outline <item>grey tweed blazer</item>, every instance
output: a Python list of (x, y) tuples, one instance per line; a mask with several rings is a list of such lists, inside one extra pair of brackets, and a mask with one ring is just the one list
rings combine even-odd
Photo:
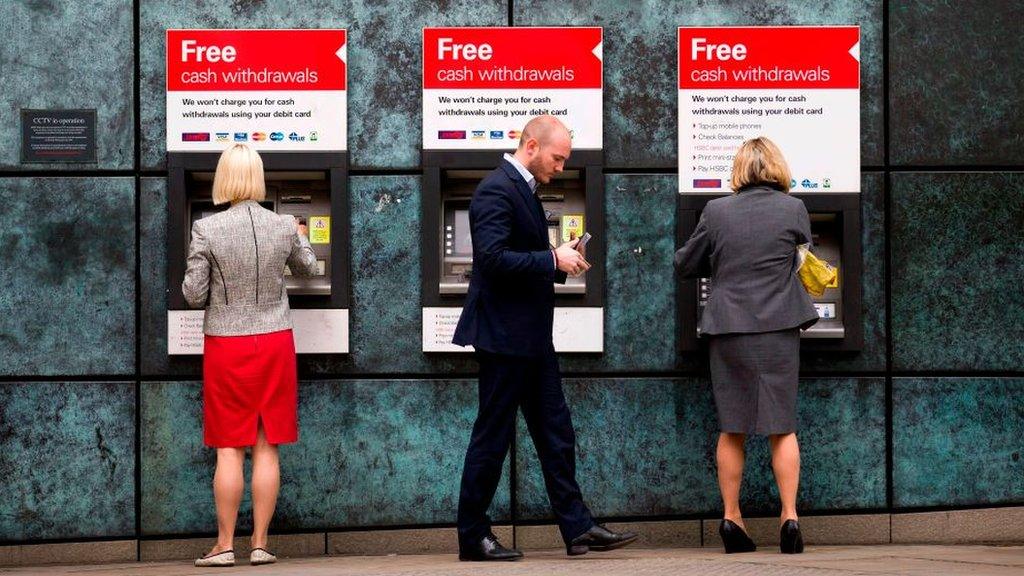
[(676, 270), (683, 278), (710, 277), (711, 285), (707, 304), (700, 321), (701, 335), (769, 332), (798, 327), (806, 329), (819, 319), (811, 299), (798, 278), (797, 244), (811, 243), (810, 217), (802, 200), (766, 186), (744, 188), (735, 194), (708, 202), (692, 236), (675, 255)]
[(295, 276), (311, 276), (317, 272), (317, 259), (307, 239), (298, 233), (292, 215), (280, 215), (264, 208), (254, 201), (242, 201), (222, 212), (196, 221), (192, 227), (187, 265), (182, 290), (187, 303), (194, 308), (205, 307), (204, 334), (216, 336), (230, 336), (260, 334), (292, 328), (290, 310), (284, 280), (285, 264)]

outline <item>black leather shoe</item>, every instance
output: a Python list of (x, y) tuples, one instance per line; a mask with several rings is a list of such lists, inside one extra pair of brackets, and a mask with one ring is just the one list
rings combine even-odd
[(804, 545), (799, 525), (796, 520), (787, 520), (782, 526), (780, 530), (780, 551), (785, 554), (798, 554), (804, 552)]
[(567, 546), (567, 554), (571, 556), (585, 554), (589, 551), (608, 551), (623, 547), (635, 541), (638, 537), (637, 533), (629, 532), (615, 533), (601, 525), (595, 524), (586, 532), (572, 540)]
[(727, 519), (723, 519), (719, 528), (719, 533), (727, 554), (735, 553), (752, 552), (756, 551), (756, 545), (743, 529), (737, 524)]
[(460, 546), (459, 559), (463, 561), (513, 561), (522, 558), (523, 554), (518, 550), (506, 548), (500, 543), (494, 534), (488, 534), (476, 544), (468, 547), (464, 547)]

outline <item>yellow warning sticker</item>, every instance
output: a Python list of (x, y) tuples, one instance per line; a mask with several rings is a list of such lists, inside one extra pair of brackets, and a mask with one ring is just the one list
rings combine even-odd
[(561, 220), (561, 239), (562, 243), (574, 240), (583, 236), (584, 232), (584, 214), (564, 214)]
[(330, 244), (330, 216), (311, 216), (309, 219), (309, 239), (311, 244)]
[(834, 278), (830, 283), (825, 286), (827, 288), (839, 288), (839, 274), (840, 272), (838, 267), (835, 267), (836, 274)]

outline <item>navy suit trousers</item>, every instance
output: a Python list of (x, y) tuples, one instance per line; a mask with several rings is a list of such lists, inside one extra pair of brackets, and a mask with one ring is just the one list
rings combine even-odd
[(549, 353), (534, 357), (513, 356), (476, 351), (480, 367), (479, 380), (479, 409), (465, 459), (458, 510), (458, 530), (460, 546), (472, 546), (490, 532), (490, 520), (487, 513), (498, 485), (504, 463), (515, 432), (517, 412), (521, 409), (539, 457), (551, 506), (559, 525), (563, 539), (567, 542), (587, 531), (594, 523), (575, 478), (575, 435), (568, 407), (563, 394), (557, 356), (552, 348)]

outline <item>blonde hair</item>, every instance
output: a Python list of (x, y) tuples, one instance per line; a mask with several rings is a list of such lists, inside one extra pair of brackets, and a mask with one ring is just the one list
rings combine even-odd
[(220, 157), (214, 177), (212, 191), (214, 205), (245, 200), (263, 201), (266, 193), (262, 159), (257, 152), (247, 145), (243, 144), (236, 144), (224, 150)]
[(764, 136), (744, 141), (735, 156), (730, 184), (731, 189), (736, 192), (746, 187), (757, 185), (767, 185), (788, 193), (791, 186), (791, 173), (787, 163), (781, 151), (774, 142)]

